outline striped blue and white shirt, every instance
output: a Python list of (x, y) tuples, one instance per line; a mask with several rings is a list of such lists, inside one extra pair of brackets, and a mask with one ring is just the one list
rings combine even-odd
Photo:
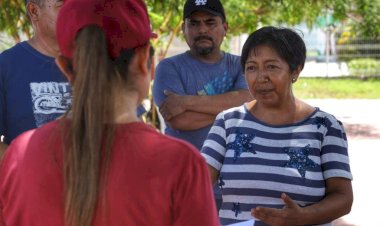
[[(303, 120), (293, 124), (278, 126), (269, 125), (257, 119), (243, 105), (221, 112), (217, 117), (202, 148), (202, 153), (208, 164), (216, 169), (219, 173), (218, 183), (222, 190), (223, 203), (219, 213), (221, 224), (225, 225), (251, 219), (251, 209), (257, 206), (263, 206), (275, 208), (283, 208), (284, 204), (280, 197), (283, 191), (301, 206), (306, 206), (317, 202), (325, 197), (325, 180), (332, 177), (340, 177), (352, 179), (350, 170), (346, 135), (342, 123), (333, 116), (317, 108), (310, 116)], [(254, 225), (262, 225), (262, 222), (258, 222)]]

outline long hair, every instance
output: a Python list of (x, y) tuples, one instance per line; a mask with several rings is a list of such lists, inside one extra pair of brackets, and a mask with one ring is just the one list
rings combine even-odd
[[(113, 90), (113, 85), (122, 82), (126, 82), (128, 63), (125, 63), (123, 67), (117, 67), (115, 62), (110, 59), (107, 49), (107, 43), (106, 38), (102, 30), (96, 26), (87, 26), (78, 33), (75, 44), (75, 51), (72, 64), (75, 66), (73, 70), (74, 75), (73, 80), (73, 102), (70, 114), (68, 114), (72, 119), (69, 125), (66, 139), (64, 155), (64, 182), (65, 204), (65, 226), (87, 226), (91, 225), (96, 208), (103, 201), (98, 199), (103, 193), (111, 151), (111, 146), (113, 137), (114, 127), (112, 120), (114, 116), (114, 105), (113, 101), (115, 94)], [(127, 58), (133, 57), (133, 51)], [(125, 68), (122, 72), (119, 68)], [(129, 62), (128, 58), (124, 62)]]

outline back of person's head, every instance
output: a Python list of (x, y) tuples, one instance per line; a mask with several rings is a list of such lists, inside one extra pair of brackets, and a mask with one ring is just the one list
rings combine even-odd
[(149, 40), (153, 35), (151, 28), (146, 6), (142, 0), (66, 0), (59, 12), (56, 29), (58, 43), (62, 55), (57, 60), (61, 68), (69, 78), (73, 86), (73, 100), (70, 112), (66, 117), (71, 118), (68, 129), (65, 146), (64, 157), (65, 225), (76, 226), (87, 226), (91, 224), (95, 208), (100, 202), (98, 193), (103, 191), (102, 187), (105, 183), (114, 126), (113, 120), (115, 104), (114, 100), (121, 88), (128, 91), (134, 89), (133, 77), (138, 76), (130, 76), (130, 68), (135, 56), (143, 52), (149, 52)]
[(258, 46), (266, 45), (274, 49), (278, 53), (281, 58), (287, 62), (290, 68), (290, 72), (296, 70), (299, 65), (301, 70), (302, 70), (304, 66), (306, 57), (306, 47), (304, 42), (300, 35), (296, 32), (291, 29), (285, 28), (280, 28), (269, 26), (258, 29), (254, 33), (250, 34), (243, 47), (242, 51), (241, 60), (241, 64), (244, 71), (246, 61), (253, 50), (255, 52)]
[(203, 11), (211, 14), (217, 16), (221, 17), (223, 22), (227, 21), (226, 20), (226, 17), (224, 8), (220, 0), (187, 0), (184, 6), (183, 15), (183, 21), (187, 18), (193, 13), (197, 11)]

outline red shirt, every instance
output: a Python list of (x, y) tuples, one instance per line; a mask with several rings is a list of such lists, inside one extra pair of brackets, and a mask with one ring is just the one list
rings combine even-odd
[[(195, 148), (184, 142), (160, 134), (150, 127), (142, 123), (121, 124), (117, 129), (113, 146), (106, 190), (109, 209), (97, 208), (93, 225), (119, 226), (162, 226), (213, 226), (219, 225), (209, 176), (204, 159)], [(64, 204), (62, 167), (63, 161), (61, 130), (60, 121), (55, 121), (35, 130), (26, 132), (14, 140), (7, 150), (0, 168), (0, 225), (34, 226), (63, 226), (63, 208)]]

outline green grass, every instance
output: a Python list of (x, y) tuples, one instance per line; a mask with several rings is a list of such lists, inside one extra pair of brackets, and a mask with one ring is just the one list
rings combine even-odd
[(294, 85), (293, 89), (295, 96), (302, 99), (319, 98), (355, 99), (380, 99), (380, 77), (363, 79), (350, 77), (348, 78), (309, 78), (301, 77)]

